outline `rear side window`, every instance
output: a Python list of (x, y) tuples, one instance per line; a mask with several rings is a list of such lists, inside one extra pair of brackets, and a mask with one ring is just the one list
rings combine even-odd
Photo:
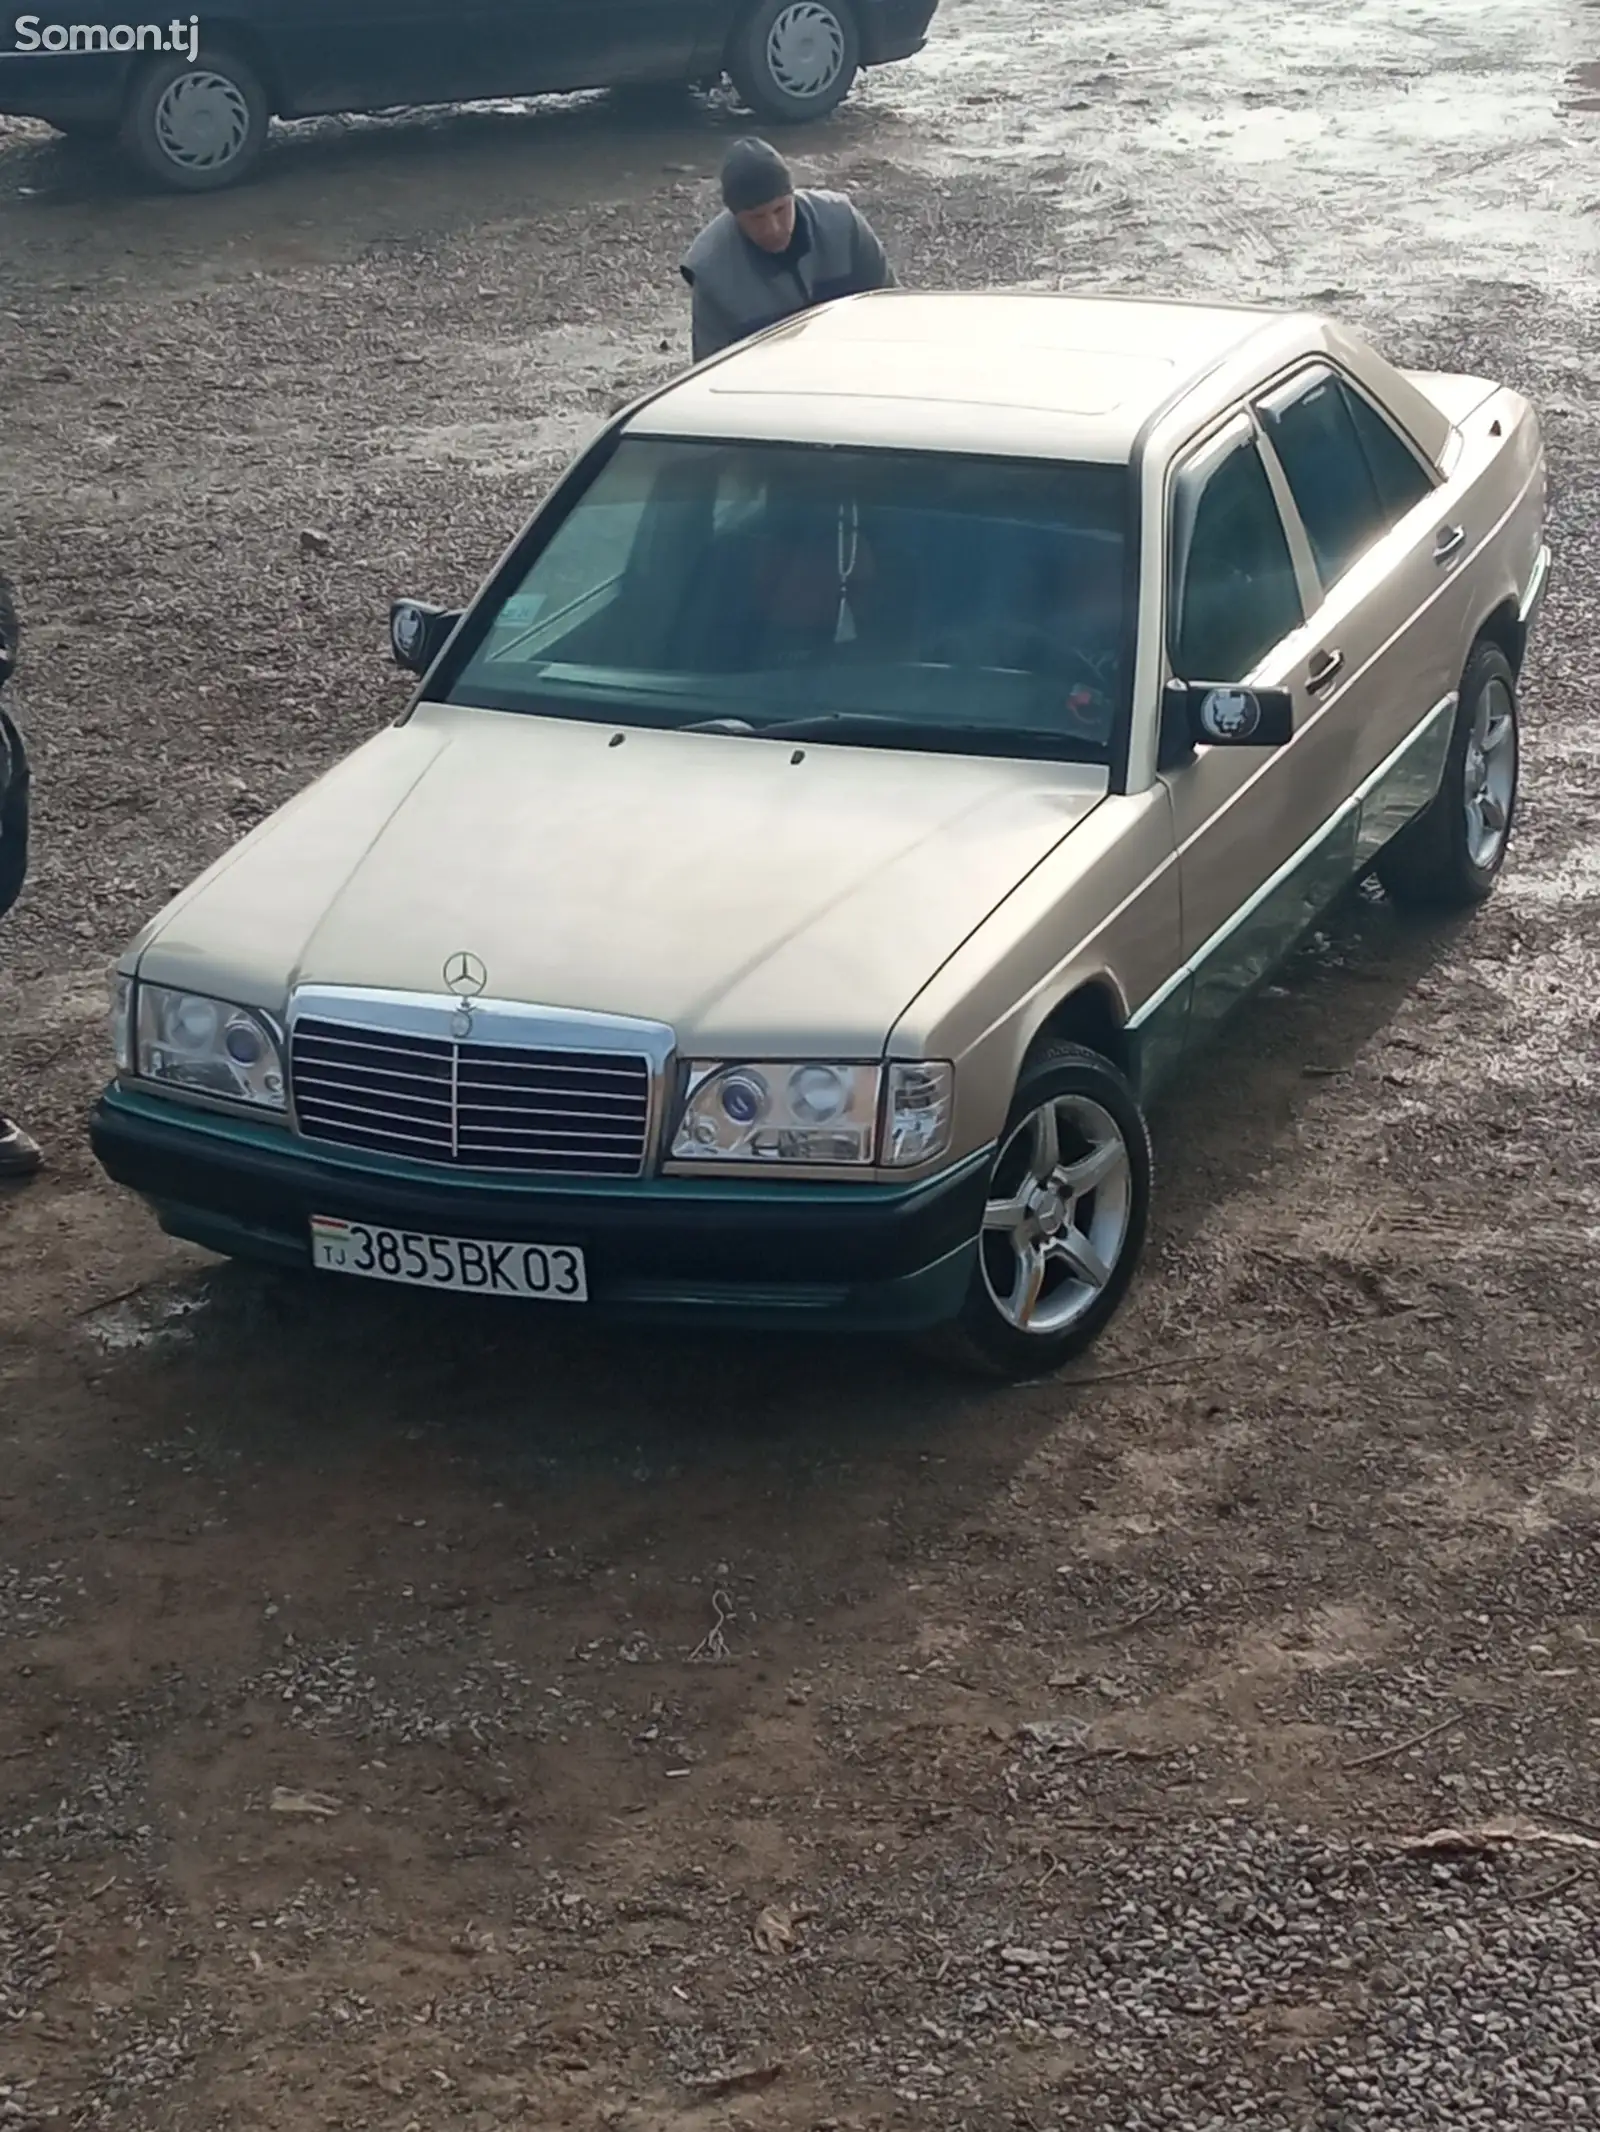
[(1379, 495), (1387, 524), (1393, 525), (1432, 491), (1433, 484), (1416, 456), (1387, 419), (1358, 393), (1341, 386)]
[(1180, 679), (1192, 682), (1235, 682), (1249, 674), (1273, 647), (1300, 627), (1305, 617), (1285, 529), (1252, 433), (1242, 425), (1235, 445), (1220, 460), (1208, 456), (1179, 476), (1176, 493), (1172, 662)]
[(1308, 536), (1322, 584), (1333, 584), (1425, 493), (1429, 482), (1412, 454), (1381, 416), (1330, 372), (1322, 369), (1267, 402), (1261, 412)]

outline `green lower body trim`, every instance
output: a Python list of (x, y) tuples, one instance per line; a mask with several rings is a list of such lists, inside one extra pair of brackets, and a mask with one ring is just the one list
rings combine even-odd
[(1270, 877), (1131, 1020), (1128, 1029), (1133, 1079), (1146, 1102), (1166, 1085), (1188, 1051), (1211, 1036), (1228, 1016), (1279, 967), (1321, 914), (1352, 881), (1366, 872), (1385, 845), (1429, 804), (1438, 792), (1459, 699), (1453, 694), (1441, 701), (1324, 825)]

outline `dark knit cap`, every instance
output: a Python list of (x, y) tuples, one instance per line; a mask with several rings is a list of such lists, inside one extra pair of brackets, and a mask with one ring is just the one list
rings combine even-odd
[(728, 151), (721, 169), (721, 189), (724, 205), (735, 214), (762, 207), (792, 194), (794, 189), (788, 166), (779, 152), (768, 143), (758, 138), (749, 137), (737, 140)]

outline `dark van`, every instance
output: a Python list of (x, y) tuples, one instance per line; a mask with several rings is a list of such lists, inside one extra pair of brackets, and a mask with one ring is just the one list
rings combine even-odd
[(12, 0), (23, 10), (0, 24), (0, 114), (38, 117), (70, 135), (118, 140), (141, 168), (169, 187), (190, 192), (220, 188), (246, 177), (262, 153), (270, 119), (634, 85), (714, 82), (726, 74), (758, 118), (779, 123), (818, 119), (841, 103), (861, 68), (901, 60), (921, 50), (938, 0), (237, 0), (160, 20), (160, 0)]

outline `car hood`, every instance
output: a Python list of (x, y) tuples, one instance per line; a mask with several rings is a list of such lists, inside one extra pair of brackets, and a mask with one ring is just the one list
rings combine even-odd
[(280, 1011), (298, 982), (440, 993), (445, 959), (466, 950), (486, 966), (487, 997), (661, 1020), (687, 1045), (715, 1052), (878, 1051), (907, 1003), (962, 941), (1105, 794), (1103, 769), (662, 732), (425, 705), (406, 723), (378, 736), (248, 836), (162, 914), (138, 944), (140, 974)]

